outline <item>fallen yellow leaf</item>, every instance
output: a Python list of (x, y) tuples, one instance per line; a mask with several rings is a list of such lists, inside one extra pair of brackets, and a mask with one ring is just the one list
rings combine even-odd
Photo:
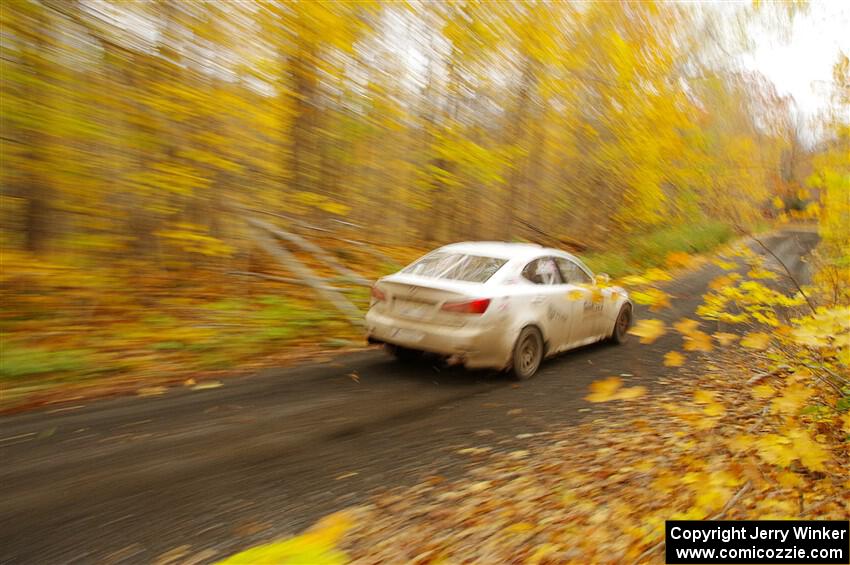
[(772, 386), (768, 384), (762, 384), (754, 387), (751, 391), (752, 395), (756, 398), (763, 399), (771, 398), (776, 394), (776, 390)]
[(825, 470), (825, 464), (830, 458), (829, 452), (813, 440), (807, 431), (797, 428), (789, 431), (788, 436), (792, 440), (792, 445), (802, 464), (812, 471), (821, 471)]
[(724, 332), (717, 332), (712, 335), (719, 343), (722, 346), (727, 346), (734, 342), (739, 337), (735, 334)]
[(677, 351), (671, 351), (666, 353), (664, 357), (664, 365), (670, 367), (679, 367), (683, 365), (687, 357)]
[(734, 262), (726, 261), (722, 259), (718, 258), (713, 260), (714, 264), (725, 270), (730, 270), (735, 268), (738, 266)]
[(683, 348), (687, 351), (697, 351), (710, 352), (713, 348), (710, 336), (702, 331), (694, 330), (689, 334), (684, 336), (684, 343)]
[(644, 305), (649, 305), (651, 310), (656, 311), (670, 306), (670, 298), (668, 294), (658, 289), (652, 288), (645, 290), (632, 292), (631, 296), (636, 303)]
[(771, 403), (771, 411), (775, 414), (796, 414), (815, 392), (802, 383), (796, 383), (787, 387), (783, 390), (781, 395), (773, 399)]
[(664, 270), (657, 268), (652, 268), (647, 270), (644, 274), (644, 278), (650, 281), (667, 281), (672, 280), (672, 276)]
[(623, 400), (631, 400), (642, 397), (646, 392), (646, 388), (642, 386), (631, 387), (622, 389), (616, 394), (616, 399)]
[(696, 506), (707, 513), (718, 510), (731, 498), (732, 493), (728, 488), (712, 485), (707, 488), (702, 485), (697, 492), (696, 502)]
[(639, 320), (629, 331), (630, 334), (640, 337), (640, 343), (647, 344), (652, 343), (667, 332), (663, 321), (655, 319), (645, 319), (643, 320)]
[(731, 450), (737, 453), (745, 452), (752, 448), (755, 444), (754, 437), (750, 435), (740, 434), (727, 442), (727, 444)]
[(790, 445), (790, 441), (787, 437), (776, 434), (766, 434), (757, 440), (758, 452), (759, 456), (767, 462), (767, 463), (786, 467), (797, 458), (793, 450)]
[(761, 279), (766, 279), (775, 280), (779, 276), (771, 271), (758, 267), (757, 267), (750, 270), (747, 274), (748, 278)]
[(694, 262), (694, 257), (685, 252), (672, 252), (667, 255), (665, 262), (668, 268), (686, 268)]
[(766, 349), (770, 341), (770, 337), (768, 334), (761, 332), (755, 332), (753, 333), (749, 333), (742, 338), (740, 342), (740, 345), (747, 348), (758, 350), (762, 350)]
[(700, 323), (694, 320), (686, 318), (682, 318), (682, 319), (675, 323), (673, 326), (678, 332), (684, 335), (689, 335), (698, 329)]
[(777, 477), (778, 482), (785, 488), (797, 488), (803, 485), (804, 483), (801, 477), (797, 474), (793, 472), (789, 471), (785, 471), (780, 473)]
[(590, 386), (591, 393), (585, 397), (585, 400), (596, 403), (605, 402), (616, 399), (616, 393), (620, 388), (622, 384), (622, 380), (618, 377), (611, 377), (593, 382)]
[(707, 404), (713, 402), (716, 396), (716, 392), (707, 390), (695, 390), (693, 396), (693, 401), (698, 404)]

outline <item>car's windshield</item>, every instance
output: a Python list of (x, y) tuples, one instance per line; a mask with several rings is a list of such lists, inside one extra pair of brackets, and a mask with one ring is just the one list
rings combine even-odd
[(466, 254), (445, 252), (435, 252), (425, 256), (402, 270), (403, 273), (435, 278), (479, 283), (483, 283), (490, 279), (507, 261), (506, 259)]

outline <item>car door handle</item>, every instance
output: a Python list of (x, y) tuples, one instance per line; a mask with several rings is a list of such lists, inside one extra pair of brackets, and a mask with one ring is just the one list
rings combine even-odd
[(534, 296), (531, 300), (532, 304), (539, 304), (543, 302), (544, 301), (544, 297), (542, 296)]

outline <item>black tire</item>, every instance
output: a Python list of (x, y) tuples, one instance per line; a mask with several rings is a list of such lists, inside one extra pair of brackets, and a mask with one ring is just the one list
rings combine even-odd
[(527, 380), (534, 376), (543, 361), (544, 353), (544, 344), (542, 336), (540, 332), (536, 327), (528, 326), (521, 331), (516, 341), (512, 358), (512, 375), (517, 380)]
[(632, 308), (630, 304), (624, 304), (621, 308), (614, 325), (610, 339), (614, 344), (622, 344), (628, 339), (628, 331), (632, 323)]
[(408, 348), (396, 345), (387, 345), (388, 351), (399, 361), (405, 363), (411, 363), (419, 360), (422, 356), (422, 352), (418, 350)]

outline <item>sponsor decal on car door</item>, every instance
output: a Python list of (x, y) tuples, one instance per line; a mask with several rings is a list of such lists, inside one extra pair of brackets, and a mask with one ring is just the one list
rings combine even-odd
[(590, 284), (590, 277), (575, 262), (563, 257), (557, 257), (556, 262), (565, 283), (566, 295), (571, 305), (570, 316), (570, 333), (567, 341), (570, 348), (588, 342), (594, 334), (594, 321), (602, 304), (594, 292), (594, 287)]
[(591, 295), (589, 289), (581, 285), (571, 284), (566, 284), (564, 294), (569, 310), (568, 336), (566, 340), (567, 347), (574, 347), (581, 344), (588, 337), (589, 333), (588, 326), (592, 318), (592, 304)]
[(587, 332), (586, 338), (594, 338), (598, 335), (604, 310), (605, 300), (604, 291), (597, 286), (593, 286), (588, 289), (589, 295), (584, 307), (586, 316), (585, 320)]
[(557, 351), (569, 349), (576, 340), (576, 334), (578, 326), (580, 326), (583, 314), (582, 309), (582, 290), (571, 284), (563, 284), (559, 286), (559, 291), (556, 296), (559, 333)]

